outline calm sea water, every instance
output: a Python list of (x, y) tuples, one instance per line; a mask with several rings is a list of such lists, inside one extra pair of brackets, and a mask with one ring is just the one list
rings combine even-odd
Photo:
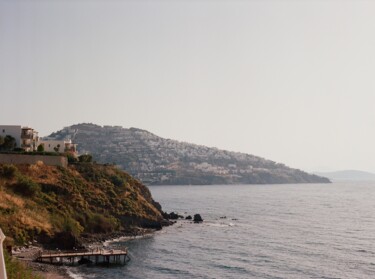
[(154, 186), (150, 188), (155, 200), (159, 201), (165, 210), (191, 214), (200, 213), (205, 220), (203, 224), (195, 224), (184, 221), (148, 237), (115, 244), (129, 246), (131, 262), (125, 266), (114, 268), (82, 267), (72, 269), (77, 278), (143, 278), (299, 278), (375, 278), (375, 182), (367, 183), (356, 182), (351, 183), (288, 185), (193, 186)]

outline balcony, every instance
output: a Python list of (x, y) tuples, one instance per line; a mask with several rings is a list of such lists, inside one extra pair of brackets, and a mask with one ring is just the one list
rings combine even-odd
[(21, 135), (21, 139), (33, 139), (33, 137), (34, 139), (33, 134), (26, 134), (22, 133)]

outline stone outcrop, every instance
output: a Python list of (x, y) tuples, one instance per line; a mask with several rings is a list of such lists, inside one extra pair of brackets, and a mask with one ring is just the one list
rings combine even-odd
[(193, 219), (194, 223), (198, 223), (203, 222), (203, 220), (200, 214), (195, 214)]

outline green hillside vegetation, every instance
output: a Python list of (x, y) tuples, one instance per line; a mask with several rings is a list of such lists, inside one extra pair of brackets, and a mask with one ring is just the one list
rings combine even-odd
[(133, 177), (111, 165), (101, 165), (90, 163), (79, 163), (71, 165), (67, 168), (47, 166), (40, 162), (34, 165), (0, 165), (0, 225), (9, 241), (19, 245), (27, 243), (34, 240), (46, 245), (55, 245), (61, 248), (70, 248), (77, 245), (82, 237), (87, 237), (98, 234), (108, 234), (137, 227), (160, 228), (162, 218), (160, 205), (154, 202), (148, 189)]
[(5, 256), (5, 264), (7, 272), (7, 275), (8, 279), (42, 279), (42, 277), (33, 273), (31, 269), (26, 266), (25, 264), (14, 258), (12, 258), (6, 251), (4, 252)]

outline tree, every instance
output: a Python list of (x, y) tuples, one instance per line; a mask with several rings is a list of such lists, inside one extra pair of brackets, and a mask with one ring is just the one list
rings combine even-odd
[(4, 139), (1, 135), (0, 137), (0, 148), (2, 146), (4, 142)]
[(1, 144), (1, 149), (9, 151), (13, 150), (16, 146), (16, 139), (13, 137), (9, 135), (6, 135), (4, 139), (4, 141), (2, 145)]
[(43, 144), (39, 144), (37, 148), (37, 151), (40, 152), (44, 152), (44, 145)]
[(59, 152), (60, 146), (60, 144), (58, 144), (55, 148), (54, 146), (54, 151), (57, 152)]

